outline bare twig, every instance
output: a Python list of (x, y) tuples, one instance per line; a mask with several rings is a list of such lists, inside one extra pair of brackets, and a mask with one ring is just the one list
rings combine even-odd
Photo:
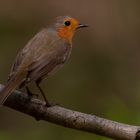
[[(136, 126), (129, 125), (113, 121), (98, 117), (94, 115), (91, 115), (75, 111), (58, 106), (54, 106), (52, 107), (46, 108), (44, 102), (34, 98), (30, 98), (25, 94), (18, 91), (15, 91), (8, 99), (5, 103), (5, 106), (9, 107), (29, 115), (34, 117), (38, 120), (44, 120), (67, 127), (71, 128), (85, 131), (97, 134), (118, 140), (140, 140), (140, 127)], [(3, 85), (0, 85), (0, 91), (3, 87)]]

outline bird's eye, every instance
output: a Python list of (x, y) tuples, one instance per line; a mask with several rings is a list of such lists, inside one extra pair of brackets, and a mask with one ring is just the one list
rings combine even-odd
[(71, 24), (71, 22), (69, 21), (65, 21), (65, 23), (63, 23), (67, 26), (70, 26)]

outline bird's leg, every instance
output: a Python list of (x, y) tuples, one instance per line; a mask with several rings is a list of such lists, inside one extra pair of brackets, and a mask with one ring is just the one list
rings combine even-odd
[(36, 94), (32, 93), (28, 87), (26, 85), (26, 89), (28, 96), (32, 96), (30, 97), (34, 96), (38, 97), (38, 94)]
[(49, 107), (51, 106), (48, 101), (43, 91), (40, 86), (40, 84), (41, 80), (40, 79), (36, 81), (36, 85), (40, 91), (46, 103), (46, 106)]

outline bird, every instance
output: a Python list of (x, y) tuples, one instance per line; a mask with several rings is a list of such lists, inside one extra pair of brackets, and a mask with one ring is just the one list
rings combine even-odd
[(47, 27), (44, 28), (33, 37), (17, 55), (14, 63), (11, 69), (11, 73), (10, 74), (7, 82), (5, 86), (0, 92), (0, 105), (3, 105), (7, 99), (15, 89), (19, 88), (20, 89), (24, 87), (27, 91), (28, 95), (32, 95), (32, 94), (28, 87), (31, 82), (35, 82), (43, 97), (46, 103), (46, 106), (49, 107), (50, 105), (43, 91), (40, 86), (40, 84), (43, 79), (53, 75), (63, 66), (68, 59), (71, 53), (72, 47), (72, 40), (74, 35), (77, 30), (81, 28), (88, 27), (87, 25), (82, 24), (76, 19), (70, 16), (60, 16), (56, 17), (52, 24), (51, 24)]

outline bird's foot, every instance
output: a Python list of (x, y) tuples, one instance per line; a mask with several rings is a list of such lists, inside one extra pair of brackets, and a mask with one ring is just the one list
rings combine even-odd
[(32, 93), (31, 94), (27, 94), (29, 95), (27, 96), (34, 97), (38, 98), (40, 96), (38, 94)]
[(28, 93), (27, 91), (28, 96), (30, 97), (34, 97), (38, 98), (40, 96), (37, 94), (29, 92), (31, 93)]
[(60, 105), (58, 103), (50, 102), (46, 102), (45, 105), (47, 107), (51, 107)]
[(26, 87), (27, 93), (29, 97), (34, 97), (38, 98), (39, 95), (31, 92), (29, 89), (29, 88)]
[[(55, 102), (51, 103), (53, 102), (47, 102), (49, 101), (45, 102), (44, 106), (47, 108), (59, 105), (58, 103), (53, 103)], [(40, 121), (41, 120), (39, 116), (35, 116), (35, 120), (38, 121)]]

